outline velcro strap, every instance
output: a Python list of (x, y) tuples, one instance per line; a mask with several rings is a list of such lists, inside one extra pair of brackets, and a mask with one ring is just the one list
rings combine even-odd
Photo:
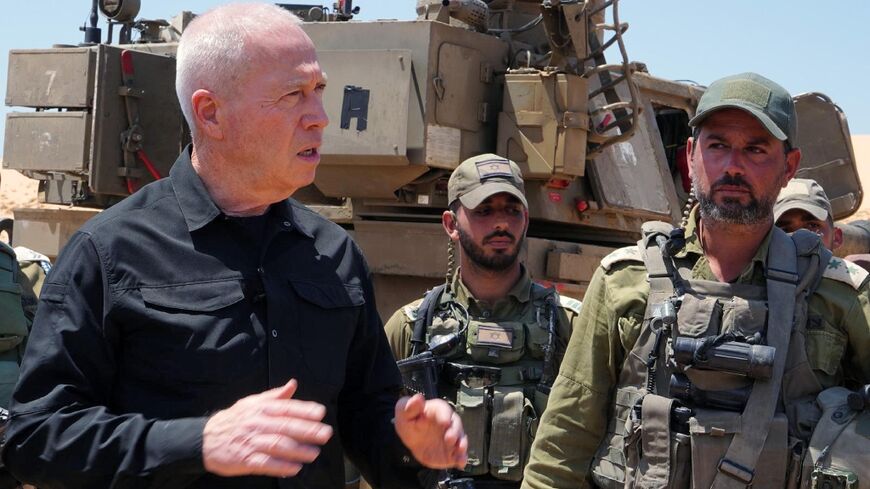
[(674, 400), (653, 394), (644, 396), (642, 403), (642, 410), (641, 437), (643, 456), (647, 463), (646, 468), (640, 476), (638, 483), (638, 487), (668, 487), (670, 482), (671, 464), (670, 456), (671, 452), (670, 421), (670, 414)]
[(752, 482), (754, 475), (753, 471), (727, 459), (723, 458), (718, 465), (718, 471), (726, 475), (735, 479), (743, 484), (748, 485)]

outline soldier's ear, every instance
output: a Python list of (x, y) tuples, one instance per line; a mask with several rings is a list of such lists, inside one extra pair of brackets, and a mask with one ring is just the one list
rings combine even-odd
[(457, 225), (458, 218), (455, 212), (449, 210), (445, 210), (442, 215), (442, 224), (445, 231), (448, 236), (455, 241), (458, 240), (458, 223)]

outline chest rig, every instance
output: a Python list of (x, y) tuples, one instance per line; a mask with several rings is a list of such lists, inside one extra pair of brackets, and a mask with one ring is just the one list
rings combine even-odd
[(412, 355), (425, 349), (424, 344), (443, 344), (442, 338), (458, 338), (449, 349), (437, 355), (445, 360), (438, 381), (438, 395), (452, 402), (463, 423), (468, 440), (468, 462), (463, 474), (470, 476), (489, 475), (500, 480), (519, 481), (528, 458), (532, 440), (557, 370), (555, 363), (558, 313), (558, 297), (554, 290), (532, 283), (529, 301), (517, 313), (507, 317), (478, 317), (470, 315), (443, 285), (429, 291), (417, 311), (412, 340)]
[(593, 460), (592, 477), (599, 487), (737, 488), (754, 487), (785, 488), (790, 473), (800, 472), (800, 457), (793, 457), (793, 448), (807, 439), (819, 415), (813, 401), (821, 388), (807, 362), (804, 340), (809, 295), (816, 289), (830, 256), (813, 233), (800, 232), (791, 237), (774, 227), (769, 247), (764, 285), (734, 284), (692, 278), (691, 262), (673, 259), (684, 245), (683, 231), (664, 223), (646, 223), (639, 248), (648, 272), (650, 291), (641, 332), (620, 373), (608, 431)]

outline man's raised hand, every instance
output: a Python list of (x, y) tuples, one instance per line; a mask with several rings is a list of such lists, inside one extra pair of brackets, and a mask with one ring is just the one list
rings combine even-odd
[(421, 464), (434, 469), (462, 468), (466, 465), (468, 441), (459, 417), (448, 403), (440, 399), (425, 400), (422, 395), (418, 394), (412, 397), (402, 397), (395, 406), (395, 428), (401, 440)]
[(230, 407), (216, 413), (207, 421), (203, 433), (203, 460), (205, 469), (220, 476), (260, 475), (278, 477), (295, 476), (301, 469), (303, 464), (312, 462), (320, 454), (320, 447), (332, 437), (332, 427), (322, 422), (327, 410), (322, 404), (292, 399), (297, 389), (297, 381), (291, 380), (284, 386), (246, 397), (238, 401)]

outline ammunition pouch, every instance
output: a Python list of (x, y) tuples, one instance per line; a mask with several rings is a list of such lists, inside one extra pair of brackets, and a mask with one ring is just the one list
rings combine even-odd
[(688, 423), (684, 417), (690, 413), (676, 401), (649, 393), (637, 404), (626, 422), (625, 455), (625, 487), (655, 487), (688, 488), (690, 473), (690, 454), (688, 429), (681, 426)]
[(532, 403), (526, 396), (522, 387), (495, 386), (472, 387), (464, 382), (457, 389), (456, 410), (463, 423), (468, 441), (468, 461), (463, 474), (474, 476), (489, 474), (498, 479), (510, 481), (520, 481), (529, 455), (532, 440), (537, 429), (538, 415)]
[(742, 417), (741, 413), (698, 409), (688, 423), (691, 438), (692, 480), (692, 487), (710, 487), (718, 472), (723, 472), (733, 478), (748, 480), (754, 487), (781, 488), (785, 486), (790, 457), (788, 438), (788, 421), (784, 414), (777, 413), (771, 422), (767, 437), (753, 473), (744, 473), (741, 467), (729, 462), (725, 457), (733, 438), (742, 428)]

